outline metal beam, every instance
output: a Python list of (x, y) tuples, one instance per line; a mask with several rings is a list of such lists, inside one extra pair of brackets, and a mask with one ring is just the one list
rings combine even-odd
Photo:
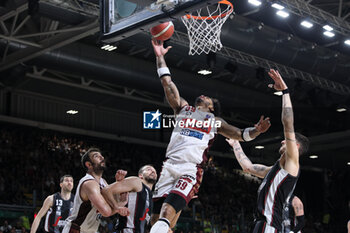
[(285, 6), (287, 9), (293, 13), (302, 17), (310, 17), (313, 22), (320, 25), (324, 25), (326, 23), (331, 26), (333, 27), (334, 31), (347, 37), (350, 33), (350, 23), (348, 22), (343, 18), (338, 17), (306, 2), (303, 0), (292, 0), (294, 1), (286, 0), (278, 0), (281, 4)]
[(34, 47), (41, 48), (42, 48), (42, 45), (32, 42), (20, 39), (16, 38), (18, 37), (9, 36), (1, 35), (0, 33), (0, 38), (4, 39), (8, 41), (18, 42), (18, 43)]
[(48, 82), (59, 84), (67, 86), (86, 90), (91, 91), (97, 93), (109, 95), (126, 99), (152, 104), (159, 106), (165, 107), (169, 107), (169, 105), (164, 103), (160, 101), (151, 100), (143, 98), (133, 96), (122, 93), (119, 93), (114, 90), (113, 91), (100, 88), (93, 87), (82, 84), (79, 84), (67, 81), (60, 80), (53, 78), (41, 75), (30, 73), (26, 73), (27, 77)]
[(44, 53), (58, 48), (83, 38), (89, 35), (91, 35), (99, 31), (99, 24), (97, 20), (95, 20), (87, 24), (83, 29), (77, 30), (73, 32), (67, 33), (62, 33), (58, 35), (49, 38), (45, 40), (40, 43), (42, 47), (41, 49), (30, 47), (17, 51), (8, 56), (4, 62), (0, 63), (0, 71), (2, 71), (20, 63), (24, 62), (39, 56)]
[(22, 21), (15, 29), (12, 33), (12, 35), (15, 35), (23, 26), (30, 18), (30, 17), (28, 14)]
[(28, 4), (26, 3), (22, 5), (16, 9), (9, 12), (1, 16), (0, 17), (0, 21), (4, 21), (15, 16), (15, 15), (20, 13), (28, 9)]
[[(350, 88), (347, 86), (318, 76), (289, 67), (285, 66), (281, 64), (248, 54), (228, 47), (223, 47), (217, 54), (230, 59), (240, 64), (256, 67), (261, 67), (267, 69), (274, 68), (278, 69), (280, 73), (284, 76), (288, 78), (295, 79), (300, 79), (310, 83), (322, 89), (326, 90), (342, 95), (350, 95)], [(189, 44), (188, 37), (186, 33), (176, 31), (172, 37), (172, 42), (182, 46)]]
[(39, 36), (49, 35), (53, 34), (62, 33), (72, 32), (80, 30), (85, 30), (87, 26), (78, 26), (80, 27), (75, 27), (63, 29), (49, 31), (36, 33), (27, 34), (16, 36), (16, 38), (27, 38)]
[(342, 12), (342, 8), (343, 0), (339, 0), (339, 4), (338, 13), (338, 17), (341, 17)]

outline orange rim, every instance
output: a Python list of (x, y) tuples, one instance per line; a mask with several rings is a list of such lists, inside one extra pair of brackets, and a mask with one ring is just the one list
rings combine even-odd
[(210, 16), (195, 16), (188, 14), (187, 14), (184, 16), (188, 19), (192, 18), (196, 20), (211, 20), (215, 19), (219, 17), (222, 18), (226, 16), (227, 15), (231, 14), (233, 11), (233, 4), (227, 0), (221, 0), (223, 1), (219, 1), (218, 4), (225, 4), (229, 6), (230, 8), (230, 10), (229, 11), (219, 15), (212, 16), (208, 17)]

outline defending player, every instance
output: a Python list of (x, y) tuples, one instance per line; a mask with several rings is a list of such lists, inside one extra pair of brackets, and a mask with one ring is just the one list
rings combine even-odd
[(282, 99), (282, 120), (284, 131), (284, 138), (286, 139), (281, 142), (281, 146), (279, 150), (281, 157), (274, 165), (269, 167), (261, 164), (253, 164), (245, 154), (242, 149), (239, 142), (231, 139), (227, 139), (228, 143), (232, 146), (236, 157), (243, 170), (256, 176), (264, 179), (259, 188), (258, 193), (258, 202), (257, 204), (258, 216), (253, 233), (267, 233), (282, 232), (283, 214), (283, 209), (287, 204), (291, 197), (300, 174), (299, 156), (307, 151), (309, 142), (305, 136), (294, 132), (294, 121), (292, 105), (288, 89), (281, 76), (277, 71), (271, 69), (269, 75), (275, 82), (272, 86), (275, 90), (283, 92)]

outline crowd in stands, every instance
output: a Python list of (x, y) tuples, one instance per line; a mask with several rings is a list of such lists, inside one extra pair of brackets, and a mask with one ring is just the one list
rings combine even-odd
[[(165, 153), (165, 148), (157, 148), (148, 146), (131, 144), (124, 142), (93, 138), (26, 127), (2, 125), (0, 133), (0, 204), (20, 205), (31, 206), (36, 205), (36, 211), (40, 208), (44, 199), (59, 190), (59, 177), (65, 174), (70, 174), (74, 177), (75, 187), (85, 172), (80, 165), (80, 157), (90, 147), (97, 147), (101, 149), (107, 161), (108, 170), (103, 174), (109, 183), (114, 181), (114, 172), (120, 168), (128, 171), (128, 175), (136, 175), (139, 167), (145, 164), (153, 164), (159, 173)], [(190, 233), (229, 232), (249, 232), (255, 210), (257, 191), (261, 181), (254, 179), (250, 179), (233, 170), (235, 160), (215, 158), (208, 163), (198, 198), (192, 200), (188, 208), (183, 211), (176, 232)], [(0, 216), (0, 233), (24, 233), (29, 231), (30, 225), (18, 218), (12, 219)], [(305, 232), (314, 233), (329, 232), (340, 233), (343, 231), (336, 231), (332, 227), (324, 228), (324, 216), (314, 217), (307, 214), (307, 224)], [(100, 227), (99, 232), (104, 233), (113, 232), (113, 221), (105, 218)]]

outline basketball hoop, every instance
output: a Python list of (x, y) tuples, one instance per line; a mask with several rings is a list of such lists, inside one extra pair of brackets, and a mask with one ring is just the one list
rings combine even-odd
[(189, 55), (193, 55), (197, 54), (199, 55), (203, 52), (207, 54), (210, 52), (215, 52), (220, 50), (222, 46), (220, 39), (221, 30), (222, 26), (233, 11), (233, 7), (232, 3), (227, 0), (223, 0), (218, 2), (216, 9), (213, 10), (213, 6), (208, 6), (198, 10), (195, 13), (195, 15), (189, 14), (182, 16), (182, 20), (185, 25), (187, 29), (190, 43)]

